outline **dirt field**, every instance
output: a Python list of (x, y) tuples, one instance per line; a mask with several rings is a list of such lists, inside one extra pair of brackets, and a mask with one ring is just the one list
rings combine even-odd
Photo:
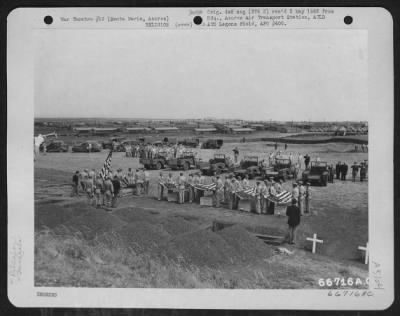
[[(303, 217), (298, 233), (298, 241), (294, 247), (285, 243), (281, 246), (294, 253), (289, 255), (277, 252), (277, 247), (264, 243), (253, 234), (258, 233), (269, 235), (285, 236), (287, 228), (285, 216), (267, 216), (189, 204), (180, 205), (155, 200), (157, 171), (151, 171), (152, 182), (149, 197), (128, 196), (120, 199), (118, 208), (108, 212), (102, 209), (94, 209), (86, 205), (85, 197), (70, 198), (72, 173), (87, 168), (99, 170), (103, 165), (107, 152), (98, 153), (57, 153), (40, 156), (35, 163), (35, 282), (37, 286), (51, 286), (175, 287), (248, 288), (318, 288), (318, 278), (351, 277), (365, 278), (368, 272), (356, 247), (365, 244), (368, 239), (368, 182), (336, 181), (326, 187), (312, 187), (312, 215)], [(329, 143), (316, 145), (289, 145), (288, 151), (306, 153), (330, 163), (345, 161), (350, 164), (368, 159), (367, 153), (354, 152), (354, 144)], [(231, 155), (233, 147), (238, 146), (241, 155), (257, 155), (265, 158), (273, 148), (266, 143), (227, 143), (218, 152)], [(112, 168), (139, 167), (138, 159), (125, 157), (124, 153), (113, 153)], [(317, 245), (317, 255), (310, 254), (311, 243), (305, 240), (315, 232), (325, 243)], [(213, 156), (214, 150), (198, 150), (198, 156), (206, 160)], [(224, 229), (215, 231), (210, 228), (216, 222), (223, 223)], [(286, 182), (283, 187), (290, 190), (292, 182)]]

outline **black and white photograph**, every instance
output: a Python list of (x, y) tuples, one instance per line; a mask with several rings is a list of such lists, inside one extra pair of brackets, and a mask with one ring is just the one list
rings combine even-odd
[[(365, 297), (372, 295), (370, 271), (374, 268), (371, 258), (371, 212), (381, 212), (371, 207), (375, 186), (370, 170), (381, 168), (373, 165), (371, 139), (371, 109), (379, 106), (371, 103), (369, 63), (371, 56), (368, 29), (343, 25), (339, 28), (260, 28), (264, 20), (290, 19), (289, 12), (254, 11), (258, 24), (241, 24), (253, 15), (223, 8), (220, 12), (204, 9), (188, 10), (192, 26), (182, 29), (168, 29), (171, 18), (159, 11), (141, 14), (150, 26), (141, 28), (63, 28), (63, 23), (94, 23), (103, 17), (95, 13), (93, 22), (84, 14), (65, 14), (55, 18), (52, 26), (35, 29), (32, 59), (32, 150), (23, 151), (32, 158), (33, 170), (33, 287), (42, 294), (64, 288), (141, 289), (307, 290), (353, 292)], [(122, 14), (103, 19), (124, 19)], [(316, 16), (310, 11), (303, 14), (311, 19)]]

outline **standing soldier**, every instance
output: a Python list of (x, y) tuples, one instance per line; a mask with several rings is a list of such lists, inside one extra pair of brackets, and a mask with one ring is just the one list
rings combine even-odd
[(234, 162), (236, 163), (238, 162), (239, 152), (238, 148), (236, 146), (233, 150), (234, 156)]
[(144, 170), (144, 194), (147, 195), (149, 194), (149, 189), (150, 179), (150, 175), (148, 171), (146, 170)]
[(232, 194), (233, 186), (232, 181), (232, 177), (230, 174), (230, 176), (226, 178), (224, 185), (225, 202), (227, 206), (228, 209), (232, 209)]
[(262, 214), (266, 214), (267, 203), (268, 189), (267, 184), (266, 186), (265, 182), (261, 182), (260, 195), (260, 213)]
[(293, 183), (292, 186), (293, 186), (292, 193), (292, 197), (294, 200), (295, 198), (297, 202), (299, 199), (299, 193), (300, 195), (298, 185), (297, 183)]
[(158, 199), (160, 202), (163, 198), (164, 189), (165, 185), (165, 179), (162, 172), (160, 172), (158, 179)]
[(199, 198), (198, 190), (196, 188), (196, 184), (197, 186), (200, 182), (200, 180), (199, 173), (195, 173), (195, 175), (193, 181), (193, 187), (194, 197), (194, 201), (198, 202)]
[(80, 178), (80, 184), (83, 192), (86, 193), (86, 179), (88, 175), (89, 174), (85, 171), (88, 169), (84, 169), (82, 172), (81, 171), (79, 176)]
[(357, 176), (359, 167), (355, 161), (354, 163), (351, 167), (352, 171), (352, 181), (355, 182), (356, 176)]
[(256, 184), (256, 194), (255, 198), (256, 200), (255, 211), (257, 214), (261, 214), (261, 201), (262, 187), (260, 181), (257, 181)]
[(310, 187), (310, 183), (306, 183), (305, 196), (305, 204), (304, 213), (306, 214), (310, 214), (310, 204), (311, 196)]
[(233, 178), (232, 181), (232, 194), (231, 192), (232, 208), (233, 210), (237, 210), (238, 206), (239, 199), (235, 193), (241, 190), (240, 182), (235, 178)]
[(93, 181), (91, 177), (92, 176), (86, 176), (86, 180), (85, 184), (88, 201), (89, 206), (90, 205), (93, 205), (93, 199), (94, 189)]
[(302, 181), (299, 181), (299, 193), (298, 206), (302, 215), (304, 214), (304, 202), (306, 190), (304, 186)]
[(188, 181), (187, 179), (187, 184), (189, 195), (189, 203), (192, 203), (194, 198), (194, 190), (193, 183), (194, 179), (193, 178), (193, 174), (189, 174)]
[(310, 161), (310, 157), (307, 153), (304, 157), (305, 169), (308, 169)]
[(180, 173), (180, 175), (178, 179), (178, 188), (179, 198), (178, 200), (179, 204), (183, 204), (184, 202), (185, 185), (186, 179), (183, 173)]
[[(271, 178), (271, 185), (269, 189), (269, 195), (272, 199), (273, 198), (275, 197), (277, 193), (274, 184), (274, 182)], [(275, 202), (271, 200), (270, 199), (267, 214), (272, 215), (274, 215), (275, 211)]]
[(224, 184), (219, 175), (218, 177), (217, 175), (216, 179), (216, 183), (215, 200), (215, 205), (218, 209), (221, 205), (221, 201), (223, 198), (224, 188)]
[(343, 181), (346, 181), (346, 177), (348, 172), (348, 165), (344, 162), (342, 165), (341, 173), (341, 177)]
[(76, 171), (72, 178), (72, 189), (71, 196), (79, 195), (79, 189), (78, 191), (79, 183), (79, 171)]
[(114, 190), (112, 200), (112, 207), (115, 208), (117, 207), (118, 203), (118, 199), (121, 186), (120, 181), (118, 177), (119, 176), (114, 176), (114, 180), (112, 182)]
[(248, 175), (245, 175), (245, 176), (242, 182), (243, 189), (245, 189), (249, 188), (250, 184), (249, 183), (249, 179)]
[(360, 182), (363, 182), (366, 176), (366, 168), (365, 163), (362, 162), (360, 166)]
[(230, 190), (229, 188), (231, 183), (230, 180), (229, 176), (227, 176), (226, 178), (225, 176), (224, 187), (224, 192), (223, 199), (224, 203), (228, 203), (229, 200)]
[(98, 174), (95, 184), (95, 195), (96, 207), (99, 208), (103, 203), (104, 205), (104, 197), (102, 197), (102, 196), (104, 192), (104, 184), (103, 180), (100, 175), (101, 174)]

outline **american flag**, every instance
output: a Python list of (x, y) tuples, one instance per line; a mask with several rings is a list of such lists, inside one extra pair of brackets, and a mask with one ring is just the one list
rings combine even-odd
[(196, 184), (194, 187), (199, 190), (208, 191), (215, 191), (216, 189), (216, 184), (214, 183), (210, 183), (212, 184)]
[(111, 165), (112, 154), (112, 150), (111, 150), (108, 155), (100, 172), (100, 175), (104, 180), (107, 174), (108, 175)]
[(270, 195), (266, 198), (271, 201), (280, 204), (286, 204), (291, 202), (292, 200), (292, 193), (288, 191), (283, 191), (274, 196)]
[(242, 199), (247, 199), (255, 197), (256, 193), (256, 187), (251, 187), (253, 188), (249, 188), (243, 189), (237, 192), (236, 193), (237, 196)]

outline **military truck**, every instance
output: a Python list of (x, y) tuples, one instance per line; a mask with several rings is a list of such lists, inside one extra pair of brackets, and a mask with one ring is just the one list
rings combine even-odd
[(194, 169), (198, 167), (198, 161), (195, 156), (193, 152), (183, 152), (181, 156), (177, 158), (169, 159), (168, 162), (168, 166), (173, 170), (183, 169), (184, 170)]
[(271, 178), (271, 177), (276, 181), (282, 180), (285, 181), (289, 178), (293, 177), (294, 173), (294, 168), (293, 168), (291, 160), (288, 158), (275, 158), (272, 168), (269, 168), (265, 173), (265, 178)]
[(328, 180), (328, 162), (312, 161), (310, 164), (310, 168), (304, 171), (302, 175), (302, 178), (303, 182), (308, 182), (311, 184), (316, 184), (324, 186), (327, 186)]
[(203, 175), (209, 175), (207, 176), (217, 175), (226, 172), (233, 171), (233, 163), (229, 157), (228, 157), (224, 154), (214, 154), (214, 157), (211, 159), (200, 168)]
[(165, 168), (168, 164), (167, 157), (167, 153), (165, 152), (159, 152), (152, 158), (141, 158), (139, 159), (139, 163), (144, 165), (144, 168), (149, 169), (155, 169), (159, 170)]
[(239, 176), (243, 179), (246, 175), (250, 178), (254, 178), (255, 177), (259, 174), (261, 174), (261, 168), (259, 160), (260, 159), (256, 156), (245, 156), (243, 160), (240, 163), (240, 167), (234, 171), (235, 178)]
[(223, 144), (223, 140), (221, 139), (209, 139), (203, 143), (201, 148), (206, 149), (219, 149), (221, 148)]

